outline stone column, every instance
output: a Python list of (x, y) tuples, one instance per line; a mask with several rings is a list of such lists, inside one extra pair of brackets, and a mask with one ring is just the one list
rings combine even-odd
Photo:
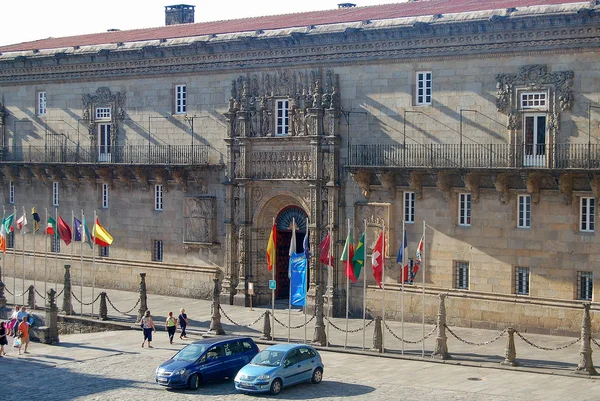
[(247, 232), (248, 230), (246, 225), (240, 225), (238, 236), (238, 244), (237, 259), (239, 264), (238, 275), (238, 283), (235, 289), (235, 294), (233, 298), (233, 305), (240, 306), (247, 306), (247, 299), (246, 276), (248, 260), (246, 249), (248, 249)]
[(71, 295), (71, 289), (72, 285), (71, 284), (70, 265), (64, 265), (65, 272), (64, 275), (64, 282), (63, 299), (62, 308), (63, 312), (67, 315), (72, 315), (74, 311), (73, 309)]
[(582, 322), (581, 335), (580, 361), (575, 371), (577, 373), (591, 375), (596, 375), (597, 373), (594, 367), (592, 359), (591, 338), (591, 322), (589, 310), (590, 310), (590, 303), (583, 303), (584, 311)]
[(2, 276), (1, 267), (0, 268), (0, 319), (7, 319), (6, 301), (6, 296), (5, 298), (4, 292), (5, 286), (2, 280)]
[(381, 316), (377, 316), (376, 318), (375, 316), (375, 325), (373, 337), (373, 346), (371, 350), (377, 352), (382, 353), (383, 351), (382, 325), (382, 320)]
[(220, 294), (219, 287), (219, 278), (213, 279), (214, 285), (213, 295), (212, 312), (211, 322), (210, 324), (209, 331), (202, 336), (226, 335), (226, 334), (221, 325), (220, 306), (219, 298)]
[(271, 327), (270, 322), (271, 318), (269, 309), (265, 313), (265, 318), (263, 326), (263, 334), (261, 338), (260, 336), (260, 339), (265, 340), (271, 340), (273, 339), (271, 335)]
[(141, 320), (145, 313), (148, 308), (147, 305), (147, 292), (145, 279), (146, 275), (146, 273), (140, 273), (140, 284), (139, 288), (140, 298), (140, 306), (138, 310), (138, 314), (137, 321), (141, 321)]
[(436, 359), (440, 359), (444, 360), (451, 359), (451, 356), (448, 351), (447, 344), (447, 337), (445, 333), (446, 325), (446, 317), (445, 300), (446, 294), (439, 294), (439, 305), (437, 319), (437, 326), (438, 332), (436, 338), (436, 343), (434, 352), (432, 353), (432, 357)]
[(101, 292), (100, 295), (100, 301), (99, 314), (100, 320), (104, 321), (108, 320), (107, 313), (107, 296), (106, 292)]
[(32, 310), (36, 309), (35, 308), (35, 289), (33, 285), (30, 285), (28, 288), (28, 307)]
[(315, 288), (316, 300), (316, 307), (315, 311), (316, 315), (315, 321), (315, 329), (313, 338), (313, 342), (318, 344), (322, 346), (326, 346), (328, 340), (326, 335), (324, 322), (323, 315), (323, 297), (320, 290), (320, 286), (316, 284)]
[(507, 331), (508, 335), (506, 348), (505, 353), (505, 360), (501, 362), (502, 365), (511, 366), (518, 366), (518, 364), (515, 360), (516, 356), (516, 350), (514, 340), (514, 334), (516, 330), (513, 328), (508, 328)]
[(58, 344), (59, 342), (58, 327), (57, 323), (58, 309), (55, 298), (57, 293), (52, 287), (47, 293), (46, 296), (47, 303), (46, 304), (46, 322), (45, 335), (41, 342), (48, 344)]

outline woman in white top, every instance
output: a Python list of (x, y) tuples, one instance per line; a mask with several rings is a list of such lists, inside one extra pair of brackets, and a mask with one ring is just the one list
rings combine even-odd
[(141, 325), (143, 329), (144, 336), (144, 340), (142, 344), (142, 349), (147, 339), (148, 343), (148, 348), (154, 348), (151, 346), (152, 336), (152, 332), (156, 332), (156, 328), (155, 327), (152, 319), (150, 315), (150, 311), (146, 310), (144, 317), (141, 320)]

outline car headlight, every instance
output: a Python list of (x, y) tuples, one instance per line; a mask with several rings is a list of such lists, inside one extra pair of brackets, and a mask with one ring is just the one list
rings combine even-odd
[(181, 369), (175, 372), (176, 375), (184, 375), (186, 371), (186, 369), (184, 368), (182, 369)]
[(270, 379), (270, 375), (262, 374), (257, 377), (257, 380), (268, 380)]
[(165, 369), (160, 367), (159, 366), (156, 370), (156, 374), (159, 375), (164, 373)]

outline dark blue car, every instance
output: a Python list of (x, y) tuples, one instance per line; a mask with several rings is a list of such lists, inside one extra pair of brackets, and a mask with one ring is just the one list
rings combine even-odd
[(213, 338), (208, 338), (193, 342), (182, 349), (170, 359), (162, 364), (156, 369), (155, 378), (157, 383), (166, 387), (188, 387), (193, 390), (197, 389), (201, 383), (235, 377), (238, 371), (251, 360), (259, 351), (257, 346), (251, 338), (243, 337), (222, 336)]

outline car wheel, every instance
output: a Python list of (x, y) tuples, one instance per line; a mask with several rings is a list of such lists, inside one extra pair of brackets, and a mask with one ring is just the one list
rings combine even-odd
[(320, 368), (316, 368), (313, 372), (312, 376), (311, 381), (313, 384), (318, 384), (322, 381), (323, 375), (323, 370)]
[(273, 395), (277, 395), (281, 392), (282, 388), (282, 381), (279, 379), (274, 379), (271, 385), (270, 392)]
[(197, 390), (201, 383), (201, 379), (199, 375), (197, 374), (193, 374), (189, 379), (189, 389), (192, 390)]

